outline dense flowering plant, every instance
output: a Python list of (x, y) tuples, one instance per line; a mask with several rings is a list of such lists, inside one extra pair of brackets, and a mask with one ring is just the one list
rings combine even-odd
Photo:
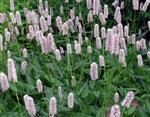
[(150, 117), (150, 104), (149, 100), (150, 94), (150, 52), (149, 45), (150, 23), (150, 16), (149, 12), (150, 0), (116, 0), (112, 1), (108, 0), (24, 0), (20, 1), (14, 0), (0, 0), (0, 117), (79, 117)]

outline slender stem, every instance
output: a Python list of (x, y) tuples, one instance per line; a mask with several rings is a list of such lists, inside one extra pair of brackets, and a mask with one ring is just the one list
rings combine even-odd
[(122, 111), (121, 117), (123, 117), (123, 116), (125, 109), (124, 107)]
[(24, 117), (22, 115), (22, 113), (20, 105), (19, 99), (16, 87), (15, 85), (15, 92), (18, 104), (20, 113), (19, 112), (20, 116), (20, 117)]

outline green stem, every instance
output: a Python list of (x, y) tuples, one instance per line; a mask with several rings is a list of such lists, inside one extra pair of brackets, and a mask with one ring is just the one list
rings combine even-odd
[(121, 117), (123, 117), (123, 113), (124, 115), (125, 108), (123, 108), (121, 115)]
[(16, 87), (15, 85), (15, 92), (17, 100), (17, 101), (19, 108), (20, 114), (19, 112), (20, 116), (20, 117), (24, 117), (22, 115), (22, 113), (20, 105), (19, 99)]

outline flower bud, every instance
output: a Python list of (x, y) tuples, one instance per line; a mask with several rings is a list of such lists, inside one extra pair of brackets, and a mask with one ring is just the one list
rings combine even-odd
[(129, 91), (126, 96), (122, 103), (122, 106), (126, 106), (124, 107), (129, 108), (134, 98), (134, 92), (133, 91)]
[(91, 9), (88, 13), (87, 18), (87, 22), (89, 23), (93, 22), (94, 18), (93, 20), (93, 11)]
[(62, 20), (60, 16), (57, 16), (56, 19), (56, 23), (57, 27), (61, 33), (62, 29)]
[(58, 88), (58, 95), (62, 101), (63, 96), (62, 89), (62, 88), (60, 85)]
[(14, 0), (10, 0), (10, 10), (13, 11), (14, 11)]
[(97, 80), (98, 78), (98, 67), (97, 63), (93, 62), (90, 66), (90, 75), (92, 80)]
[(139, 51), (140, 51), (141, 47), (141, 45), (140, 41), (137, 41), (136, 44), (136, 50)]
[(150, 59), (150, 51), (148, 51), (147, 54), (148, 59)]
[(39, 93), (43, 92), (43, 85), (41, 80), (39, 78), (36, 83), (37, 89)]
[(55, 97), (53, 97), (50, 99), (49, 106), (49, 115), (52, 115), (53, 116), (57, 114), (57, 101)]
[(98, 15), (100, 10), (100, 1), (98, 0), (93, 0), (93, 15)]
[(16, 19), (14, 15), (14, 13), (10, 12), (9, 15), (11, 20), (13, 24), (16, 24)]
[(119, 93), (116, 92), (114, 96), (114, 102), (117, 103), (119, 102)]
[(99, 37), (99, 25), (97, 24), (95, 24), (94, 29), (94, 36), (95, 38)]
[(23, 99), (24, 98), (25, 107), (27, 111), (30, 116), (35, 117), (36, 115), (36, 110), (33, 98), (27, 95), (24, 95)]
[(116, 0), (111, 4), (115, 7), (117, 7), (119, 4), (119, 0)]
[(69, 32), (69, 28), (67, 23), (65, 23), (67, 22), (63, 23), (62, 27), (63, 33), (63, 35), (68, 35), (69, 34), (68, 30)]
[(70, 43), (68, 43), (67, 46), (67, 54), (72, 54), (72, 48)]
[(76, 54), (79, 54), (77, 55), (81, 54), (81, 47), (80, 43), (77, 42), (75, 45), (75, 50)]
[(124, 36), (123, 31), (124, 33), (123, 28), (123, 27), (122, 23), (120, 23), (117, 25), (118, 33), (120, 38), (123, 38)]
[(87, 47), (87, 51), (90, 55), (92, 52), (92, 47), (90, 46)]
[(144, 13), (147, 9), (149, 5), (150, 1), (150, 0), (146, 0), (143, 6), (142, 11), (144, 11)]
[(21, 68), (24, 73), (26, 72), (27, 66), (27, 62), (25, 61), (24, 60), (21, 64)]
[(99, 16), (100, 21), (102, 25), (105, 25), (106, 24), (106, 20), (104, 14), (102, 13), (100, 13)]
[(15, 65), (14, 60), (10, 58), (8, 58), (7, 63), (8, 75), (8, 79), (9, 81), (13, 80), (13, 82), (17, 82), (17, 75)]
[(83, 45), (83, 41), (82, 34), (80, 32), (78, 35), (78, 42), (81, 44), (79, 45)]
[(99, 57), (99, 66), (101, 67), (105, 67), (105, 63), (104, 58), (101, 54)]
[(16, 21), (18, 26), (21, 26), (22, 24), (21, 16), (19, 11), (17, 11), (16, 14)]
[(120, 46), (119, 45), (119, 36), (115, 34), (113, 40), (112, 41), (111, 54), (113, 54), (118, 55), (119, 53)]
[(141, 55), (138, 55), (137, 57), (138, 65), (139, 67), (143, 67), (143, 59)]
[(15, 27), (15, 32), (17, 36), (20, 34), (18, 29), (19, 28)]
[(141, 2), (140, 5), (140, 11), (142, 11), (143, 7), (143, 2)]
[(107, 20), (108, 16), (108, 5), (104, 5), (104, 16)]
[(136, 35), (134, 34), (132, 34), (131, 38), (131, 42), (134, 46), (135, 45), (136, 37)]
[(124, 9), (125, 5), (124, 1), (122, 1), (120, 7), (122, 9)]
[(86, 0), (87, 9), (91, 9), (92, 7), (92, 0)]
[(144, 38), (143, 37), (140, 41), (141, 45), (141, 48), (142, 50), (147, 49), (146, 44), (146, 42)]
[(106, 38), (106, 31), (105, 27), (102, 27), (101, 30), (101, 35), (103, 39)]
[(61, 61), (61, 57), (60, 50), (58, 49), (56, 49), (54, 53), (57, 61)]
[(127, 37), (129, 36), (129, 28), (130, 27), (126, 26), (124, 28), (124, 36)]
[(44, 32), (48, 31), (48, 26), (44, 17), (42, 16), (41, 15), (40, 22), (41, 30)]
[(120, 7), (116, 7), (115, 14), (114, 15), (114, 19), (118, 22), (116, 23), (121, 23), (121, 14)]
[(97, 49), (101, 49), (102, 47), (101, 39), (102, 38), (98, 37), (96, 39), (96, 47)]
[(7, 54), (7, 58), (11, 58), (11, 53), (8, 49)]
[(3, 38), (1, 34), (0, 35), (0, 52), (3, 51)]
[(123, 50), (124, 48), (124, 50), (127, 56), (127, 48), (125, 38), (121, 38), (120, 42), (120, 46)]
[(123, 65), (125, 67), (126, 67), (126, 63), (125, 52), (123, 49), (120, 49), (119, 54), (119, 63)]
[(139, 0), (132, 0), (133, 9), (135, 10), (139, 10)]
[(9, 83), (7, 79), (7, 77), (2, 71), (0, 74), (0, 84), (2, 92), (4, 92), (8, 90), (9, 88)]
[(25, 47), (23, 50), (23, 57), (26, 58), (28, 57), (27, 49)]
[(52, 25), (52, 22), (51, 15), (48, 15), (47, 20), (47, 25), (50, 26)]
[(74, 97), (73, 93), (69, 93), (68, 98), (68, 108), (72, 109), (74, 105)]
[(75, 19), (75, 14), (73, 9), (71, 9), (70, 12), (70, 17), (72, 21)]
[(115, 105), (111, 107), (111, 109), (109, 117), (121, 117), (121, 114), (119, 105)]
[(112, 45), (112, 41), (114, 37), (113, 32), (113, 30), (112, 29), (108, 29), (107, 32), (106, 44), (105, 49), (107, 51), (111, 51)]

